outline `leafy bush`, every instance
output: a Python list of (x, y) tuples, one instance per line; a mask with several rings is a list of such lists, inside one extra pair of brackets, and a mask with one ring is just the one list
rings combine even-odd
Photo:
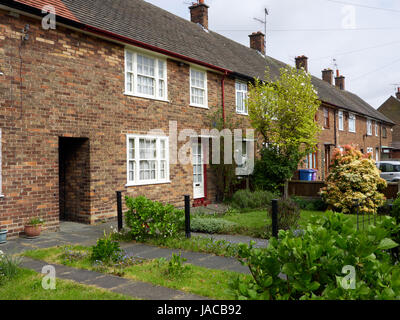
[[(355, 231), (351, 220), (341, 213), (331, 213), (326, 216), (315, 216), (307, 226), (304, 233), (300, 238), (289, 231), (280, 231), (279, 239), (271, 238), (267, 249), (257, 249), (244, 244), (240, 245), (239, 254), (241, 262), (249, 267), (253, 277), (253, 281), (249, 283), (234, 282), (233, 286), (238, 299), (275, 299), (279, 300), (318, 299), (327, 299), (331, 300), (342, 299), (400, 299), (400, 264), (393, 264), (389, 250), (398, 245), (389, 237), (398, 232), (399, 228), (392, 217), (384, 217), (376, 226), (370, 225), (366, 231)], [(355, 269), (355, 286), (353, 290), (349, 290), (344, 284), (348, 285), (344, 267)]]
[(338, 211), (345, 213), (353, 213), (355, 210), (355, 204), (359, 204), (360, 213), (373, 214), (377, 212), (378, 207), (384, 204), (385, 196), (381, 193), (387, 185), (385, 180), (380, 177), (380, 173), (370, 155), (363, 155), (361, 152), (350, 146), (345, 146), (343, 152), (337, 149), (335, 151), (330, 169), (330, 173), (327, 178), (327, 187), (321, 189), (321, 195), (325, 201)]
[(188, 271), (190, 270), (190, 266), (184, 264), (187, 260), (188, 259), (182, 257), (180, 252), (180, 255), (173, 253), (171, 259), (167, 262), (166, 258), (162, 258), (158, 259), (158, 264), (161, 269), (162, 269), (162, 273), (171, 278), (176, 278), (185, 276)]
[(8, 280), (15, 277), (19, 272), (20, 270), (21, 258), (17, 256), (13, 256), (8, 254), (4, 254), (0, 249), (0, 283), (4, 280)]
[[(301, 212), (300, 208), (297, 203), (292, 200), (293, 199), (288, 199), (284, 200), (280, 199), (278, 202), (278, 226), (279, 230), (287, 230), (297, 228), (301, 216)], [(272, 205), (268, 210), (269, 217), (272, 219)]]
[(222, 233), (232, 231), (233, 229), (237, 224), (233, 222), (219, 218), (207, 217), (203, 216), (199, 216), (192, 219), (191, 220), (191, 230), (195, 232), (201, 232), (213, 234), (214, 233)]
[(136, 198), (126, 197), (126, 205), (129, 210), (125, 213), (126, 223), (130, 229), (130, 233), (135, 240), (142, 240), (146, 238), (157, 237), (171, 237), (176, 235), (179, 231), (183, 229), (184, 221), (184, 216), (183, 211), (175, 209), (171, 204), (164, 205), (158, 202), (154, 202), (142, 196)]
[(292, 196), (292, 200), (297, 203), (300, 208), (305, 210), (312, 211), (326, 211), (327, 209), (327, 205), (324, 201), (323, 199), (309, 199), (300, 197)]
[(231, 204), (233, 208), (240, 209), (252, 209), (263, 208), (269, 206), (271, 202), (271, 200), (277, 197), (274, 193), (267, 191), (260, 191), (262, 190), (251, 192), (250, 190), (244, 189), (245, 190), (240, 190), (235, 193), (232, 198)]
[(400, 197), (397, 197), (393, 203), (392, 205), (391, 214), (392, 217), (395, 218), (396, 222), (399, 223), (400, 223)]
[(91, 248), (91, 253), (90, 258), (93, 262), (100, 261), (106, 263), (116, 262), (122, 259), (122, 251), (118, 242), (114, 240), (112, 240), (110, 236), (106, 236), (104, 233), (104, 238), (97, 239), (97, 244)]

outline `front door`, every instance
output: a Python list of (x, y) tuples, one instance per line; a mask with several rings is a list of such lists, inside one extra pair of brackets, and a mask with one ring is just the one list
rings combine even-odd
[(204, 198), (205, 195), (204, 190), (204, 156), (201, 142), (194, 142), (192, 146), (193, 164), (193, 195), (194, 199)]

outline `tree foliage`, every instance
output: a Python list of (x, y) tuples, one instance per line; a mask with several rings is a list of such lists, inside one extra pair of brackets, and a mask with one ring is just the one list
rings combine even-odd
[(359, 204), (359, 212), (367, 214), (377, 212), (377, 208), (383, 205), (385, 198), (382, 192), (387, 185), (386, 181), (380, 177), (380, 172), (370, 154), (364, 155), (353, 147), (346, 145), (342, 153), (338, 148), (334, 152), (329, 174), (327, 178), (327, 187), (321, 189), (321, 194), (325, 201), (336, 209), (346, 213), (350, 213), (354, 211), (355, 204)]
[[(284, 167), (281, 171), (281, 182), (290, 179), (300, 160), (304, 158), (307, 154), (315, 150), (317, 142), (317, 138), (320, 128), (315, 120), (315, 115), (320, 105), (316, 91), (311, 82), (311, 75), (304, 71), (304, 69), (299, 70), (289, 67), (280, 69), (280, 78), (274, 82), (261, 81), (257, 78), (254, 85), (250, 85), (248, 100), (249, 117), (252, 125), (264, 139), (264, 147), (269, 147), (275, 153), (276, 163)], [(275, 156), (270, 151), (267, 156)], [(287, 160), (283, 162), (278, 161), (283, 158)]]

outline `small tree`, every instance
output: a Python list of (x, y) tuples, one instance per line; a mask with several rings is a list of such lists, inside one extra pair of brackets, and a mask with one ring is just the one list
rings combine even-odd
[(327, 178), (327, 187), (321, 189), (321, 194), (325, 201), (336, 209), (345, 213), (353, 213), (356, 204), (359, 204), (359, 213), (376, 213), (378, 208), (384, 204), (385, 196), (381, 193), (387, 185), (385, 180), (380, 177), (380, 172), (370, 154), (365, 155), (351, 146), (345, 146), (343, 153), (339, 149), (335, 149), (330, 168), (330, 173)]
[[(276, 166), (281, 166), (280, 173), (280, 180), (276, 182), (281, 184), (285, 183), (285, 197), (287, 197), (287, 185), (297, 167), (299, 162), (309, 153), (315, 150), (317, 142), (317, 138), (320, 128), (315, 120), (315, 115), (320, 105), (317, 94), (311, 82), (311, 75), (304, 71), (304, 69), (299, 70), (289, 67), (280, 69), (280, 79), (274, 82), (263, 82), (257, 79), (255, 80), (255, 84), (250, 86), (248, 101), (248, 107), (250, 120), (253, 127), (260, 133), (264, 140), (264, 148), (270, 148), (270, 152), (263, 153), (269, 157), (276, 157)], [(266, 177), (274, 174), (269, 172), (273, 168), (265, 168)], [(280, 159), (287, 159), (281, 162)]]

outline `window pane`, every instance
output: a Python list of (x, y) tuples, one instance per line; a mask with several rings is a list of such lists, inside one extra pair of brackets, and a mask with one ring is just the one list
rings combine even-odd
[(164, 79), (164, 61), (159, 60), (158, 63), (159, 78), (162, 79)]
[(159, 97), (163, 97), (162, 98), (164, 97), (164, 93), (165, 89), (164, 80), (159, 80)]
[(134, 139), (130, 139), (129, 142), (129, 158), (131, 159), (135, 159), (135, 141)]
[(126, 55), (126, 63), (127, 71), (131, 71), (132, 73), (133, 69), (133, 54), (129, 52), (127, 52)]

